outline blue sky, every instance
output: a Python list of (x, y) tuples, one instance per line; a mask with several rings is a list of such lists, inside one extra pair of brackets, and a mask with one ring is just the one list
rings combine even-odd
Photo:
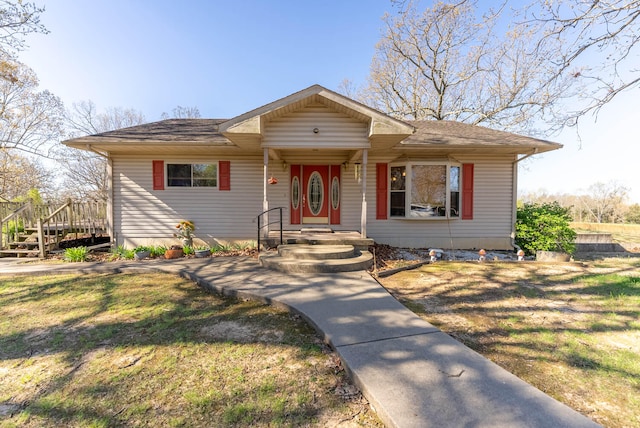
[[(317, 83), (335, 91), (345, 77), (357, 84), (365, 83), (376, 43), (381, 35), (383, 13), (392, 10), (390, 0), (235, 0), (186, 1), (148, 0), (48, 0), (36, 2), (47, 7), (41, 21), (51, 32), (47, 35), (31, 35), (28, 39), (29, 49), (20, 56), (39, 75), (41, 87), (59, 96), (67, 106), (82, 100), (91, 100), (101, 109), (112, 107), (134, 108), (143, 112), (149, 122), (178, 106), (197, 106), (204, 118), (230, 118)], [(564, 149), (540, 156), (521, 165), (520, 192), (543, 190), (552, 193), (576, 193), (594, 183), (614, 180), (631, 189), (631, 200), (640, 204), (640, 138), (637, 131), (638, 89), (634, 89), (601, 111), (596, 124), (590, 116), (581, 125), (582, 146), (573, 130), (551, 139), (565, 145)]]

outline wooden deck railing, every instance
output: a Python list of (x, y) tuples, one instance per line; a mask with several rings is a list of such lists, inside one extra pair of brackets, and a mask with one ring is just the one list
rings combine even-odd
[(16, 203), (0, 203), (0, 213), (6, 213), (12, 207), (12, 212), (3, 216), (0, 225), (2, 249), (3, 253), (14, 253), (18, 255), (22, 253), (37, 253), (42, 258), (52, 249), (58, 247), (60, 241), (69, 234), (82, 235), (95, 235), (105, 233), (107, 228), (106, 215), (106, 202), (75, 202), (69, 199), (61, 205), (27, 203), (16, 208)]

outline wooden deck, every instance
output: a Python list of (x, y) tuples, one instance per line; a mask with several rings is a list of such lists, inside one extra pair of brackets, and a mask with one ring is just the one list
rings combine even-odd
[(69, 234), (76, 234), (76, 236), (104, 234), (106, 230), (106, 202), (76, 202), (69, 200), (62, 205), (48, 204), (36, 204), (29, 202), (16, 207), (16, 203), (6, 203), (0, 204), (0, 212), (4, 213), (0, 221), (1, 241), (0, 256), (19, 256), (27, 255), (43, 257), (50, 251), (56, 249), (61, 241)]

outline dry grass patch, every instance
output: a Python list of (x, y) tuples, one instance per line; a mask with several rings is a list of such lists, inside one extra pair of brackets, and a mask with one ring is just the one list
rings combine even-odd
[(186, 427), (235, 426), (381, 426), (361, 395), (345, 397), (345, 388), (352, 389), (336, 357), (306, 323), (291, 314), (253, 302), (238, 301), (208, 294), (188, 281), (166, 274), (125, 275), (106, 274), (91, 276), (64, 275), (25, 277), (0, 277), (0, 427), (77, 426), (182, 426)]
[(399, 299), (423, 318), (523, 379), (603, 425), (610, 427), (640, 426), (640, 258), (631, 258), (567, 264), (515, 263), (436, 263), (379, 280)]

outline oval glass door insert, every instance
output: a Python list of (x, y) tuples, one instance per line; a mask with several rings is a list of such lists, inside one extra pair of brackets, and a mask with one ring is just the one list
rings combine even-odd
[(319, 215), (323, 205), (323, 201), (324, 197), (323, 192), (323, 184), (321, 175), (315, 170), (311, 175), (309, 179), (308, 188), (308, 197), (309, 209), (312, 215), (316, 216)]
[(340, 196), (339, 182), (338, 177), (334, 177), (332, 181), (331, 187), (332, 205), (333, 210), (337, 210), (339, 206)]
[(299, 179), (296, 175), (292, 180), (291, 197), (291, 204), (293, 208), (294, 209), (298, 209), (299, 205), (299, 190), (300, 186), (299, 183)]

